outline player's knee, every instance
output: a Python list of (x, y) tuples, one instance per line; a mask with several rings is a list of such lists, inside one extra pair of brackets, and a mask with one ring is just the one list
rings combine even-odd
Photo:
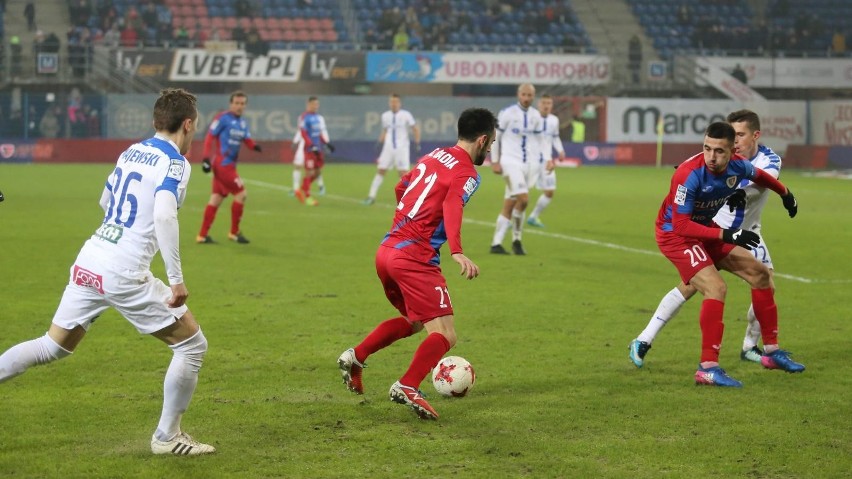
[(752, 274), (752, 282), (751, 286), (755, 288), (763, 289), (768, 288), (773, 286), (771, 273), (769, 269), (764, 265), (758, 263)]
[(188, 363), (198, 369), (201, 367), (203, 360), (208, 348), (208, 343), (200, 327), (199, 330), (191, 337), (180, 343), (170, 346), (175, 355), (180, 355), (186, 358)]
[(454, 347), (457, 341), (457, 336), (454, 330), (446, 330), (441, 333), (444, 336), (448, 343), (449, 347), (450, 348)]

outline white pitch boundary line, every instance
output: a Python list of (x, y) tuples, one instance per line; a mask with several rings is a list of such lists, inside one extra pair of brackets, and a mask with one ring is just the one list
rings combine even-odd
[[(620, 245), (612, 243), (583, 238), (557, 233), (529, 229), (525, 229), (523, 233), (536, 235), (568, 241), (633, 253), (654, 256), (661, 256), (660, 252)], [(832, 284), (847, 284), (852, 283), (852, 280), (824, 280), (814, 279), (781, 273), (775, 271), (774, 276), (798, 282), (809, 284), (821, 283)], [(266, 188), (289, 192), (292, 188), (272, 183), (256, 180), (252, 180), (243, 178), (243, 183), (252, 184)], [(326, 194), (323, 198), (328, 198), (345, 202), (359, 204), (361, 200), (343, 196)], [(481, 226), (492, 227), (494, 223), (469, 218), (465, 218), (464, 222)], [(376, 203), (375, 206), (390, 208), (393, 206), (380, 203)]]

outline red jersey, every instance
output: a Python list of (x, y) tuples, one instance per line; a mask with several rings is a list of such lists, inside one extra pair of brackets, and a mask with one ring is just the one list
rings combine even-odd
[(438, 148), (421, 158), (412, 170), (402, 177), (395, 190), (398, 202), (392, 229), (382, 241), (382, 246), (402, 250), (418, 260), (435, 264), (440, 264), (440, 247), (448, 241), (451, 254), (462, 253), (461, 238), (461, 226), (464, 206), (479, 187), (482, 179), (475, 169), (470, 155), (462, 148), (455, 146), (446, 148)]

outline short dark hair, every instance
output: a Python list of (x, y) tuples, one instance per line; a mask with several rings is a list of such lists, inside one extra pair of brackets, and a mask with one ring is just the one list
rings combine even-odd
[(459, 139), (469, 141), (474, 141), (479, 137), (483, 135), (492, 135), (497, 125), (497, 119), (491, 111), (483, 108), (469, 108), (461, 113), (457, 125)]
[(240, 97), (247, 98), (247, 94), (241, 90), (237, 90), (237, 91), (232, 92), (230, 96), (229, 101), (231, 104), (234, 100), (234, 98)]
[(716, 139), (725, 139), (729, 141), (733, 144), (735, 141), (735, 137), (736, 133), (733, 127), (728, 122), (714, 122), (709, 125), (705, 131), (705, 136)]
[(310, 102), (318, 100), (318, 97), (316, 96), (310, 96), (307, 101), (308, 102)]
[(158, 131), (166, 131), (170, 133), (176, 133), (183, 122), (188, 118), (194, 121), (197, 116), (197, 111), (196, 106), (197, 100), (196, 96), (181, 88), (171, 88), (162, 90), (160, 96), (155, 103), (153, 114), (154, 128)]
[(753, 111), (746, 109), (731, 112), (726, 118), (728, 123), (745, 122), (752, 132), (761, 130), (759, 115)]
[(548, 93), (544, 93), (538, 98), (543, 99), (552, 99), (552, 96)]
[(401, 98), (399, 94), (394, 92), (390, 94), (391, 99), (392, 98)]

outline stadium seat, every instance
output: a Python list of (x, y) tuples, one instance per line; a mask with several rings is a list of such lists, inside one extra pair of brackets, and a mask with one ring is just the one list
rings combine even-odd
[(217, 28), (221, 28), (225, 27), (225, 19), (222, 17), (212, 17), (210, 20), (210, 26), (213, 27)]
[(232, 29), (233, 29), (238, 25), (238, 21), (236, 17), (225, 17), (224, 20), (224, 24), (225, 28)]
[(310, 42), (311, 40), (311, 34), (309, 31), (305, 30), (297, 30), (296, 33), (296, 40), (300, 42)]

